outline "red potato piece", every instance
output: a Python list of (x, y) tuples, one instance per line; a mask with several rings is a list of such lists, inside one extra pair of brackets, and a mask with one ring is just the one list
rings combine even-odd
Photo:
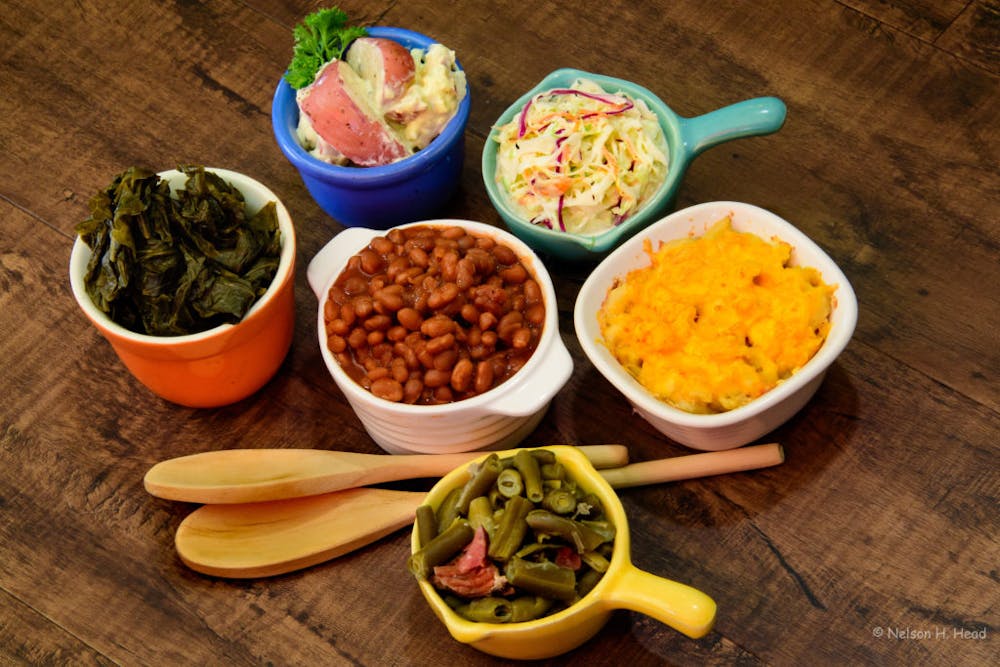
[(299, 101), (301, 112), (306, 114), (315, 132), (325, 141), (358, 166), (378, 166), (391, 163), (408, 155), (407, 149), (398, 141), (367, 99), (365, 84), (345, 61), (335, 61), (326, 65)]
[(383, 109), (403, 96), (415, 78), (415, 62), (409, 51), (396, 41), (384, 38), (364, 37), (355, 40), (347, 52), (346, 61), (361, 78), (368, 82), (375, 96), (376, 106)]

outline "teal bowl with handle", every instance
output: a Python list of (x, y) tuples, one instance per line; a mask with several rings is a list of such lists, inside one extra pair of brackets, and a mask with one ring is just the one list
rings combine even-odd
[[(724, 142), (745, 137), (771, 134), (782, 127), (786, 114), (785, 104), (776, 97), (762, 97), (745, 100), (692, 118), (681, 117), (673, 111), (656, 95), (646, 88), (625, 80), (564, 67), (552, 72), (515, 102), (500, 116), (485, 144), (482, 159), (482, 174), (489, 198), (510, 231), (537, 252), (570, 261), (597, 260), (645, 227), (664, 216), (672, 207), (677, 189), (690, 162), (703, 151)], [(567, 88), (580, 78), (592, 80), (608, 93), (623, 93), (634, 99), (641, 99), (658, 116), (668, 147), (668, 171), (663, 183), (653, 196), (632, 215), (611, 229), (595, 235), (586, 235), (560, 231), (531, 223), (512, 206), (507, 193), (496, 181), (497, 154), (499, 146), (495, 138), (496, 129), (510, 122), (536, 94), (555, 88)]]

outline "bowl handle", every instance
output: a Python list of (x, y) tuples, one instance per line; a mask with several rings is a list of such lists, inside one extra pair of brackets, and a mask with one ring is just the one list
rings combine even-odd
[(607, 589), (607, 600), (614, 608), (622, 608), (643, 613), (675, 629), (689, 637), (697, 639), (709, 633), (714, 625), (717, 607), (714, 600), (703, 592), (690, 586), (646, 572), (629, 564), (620, 574), (614, 585)]
[(557, 334), (544, 354), (540, 367), (536, 370), (531, 382), (522, 381), (515, 387), (492, 401), (487, 409), (489, 413), (515, 417), (523, 417), (533, 414), (548, 403), (563, 386), (572, 374), (573, 362), (568, 350)]
[(323, 291), (333, 276), (333, 272), (340, 269), (350, 257), (363, 248), (369, 241), (380, 233), (379, 231), (360, 227), (352, 227), (344, 230), (333, 237), (313, 258), (310, 262), (307, 269), (307, 281), (318, 299), (322, 300)]
[(707, 149), (724, 142), (744, 137), (770, 134), (781, 128), (786, 116), (786, 107), (783, 101), (775, 97), (760, 97), (739, 102), (693, 118), (680, 118), (681, 132), (685, 148), (692, 158)]

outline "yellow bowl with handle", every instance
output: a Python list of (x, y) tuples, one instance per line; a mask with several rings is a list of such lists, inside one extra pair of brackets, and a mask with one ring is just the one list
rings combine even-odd
[[(529, 621), (509, 623), (474, 622), (466, 619), (451, 609), (431, 583), (425, 579), (417, 580), (423, 596), (454, 639), (494, 656), (513, 659), (543, 659), (567, 652), (583, 644), (600, 630), (616, 608), (637, 611), (656, 619), (692, 638), (703, 637), (713, 628), (717, 605), (708, 595), (690, 586), (643, 571), (632, 564), (630, 554), (630, 534), (624, 509), (614, 490), (578, 450), (570, 446), (534, 447), (552, 451), (571, 478), (601, 500), (605, 513), (616, 527), (613, 555), (606, 573), (591, 591), (568, 607), (548, 616)], [(440, 480), (429, 492), (425, 503), (436, 509), (452, 489), (463, 486), (470, 476), (470, 467), (466, 465), (454, 470)], [(416, 524), (411, 537), (411, 552), (416, 553), (421, 545)], [(509, 451), (500, 456), (514, 455)], [(485, 453), (476, 463), (486, 458)]]

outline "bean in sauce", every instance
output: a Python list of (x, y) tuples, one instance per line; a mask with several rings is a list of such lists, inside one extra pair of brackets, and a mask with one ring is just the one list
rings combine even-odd
[(393, 230), (372, 240), (368, 246), (352, 257), (331, 288), (323, 311), (328, 348), (350, 377), (378, 397), (391, 401), (428, 405), (460, 401), (485, 392), (505, 382), (523, 366), (537, 348), (546, 316), (541, 287), (513, 250), (490, 237), (473, 234), (460, 227), (421, 225)]

